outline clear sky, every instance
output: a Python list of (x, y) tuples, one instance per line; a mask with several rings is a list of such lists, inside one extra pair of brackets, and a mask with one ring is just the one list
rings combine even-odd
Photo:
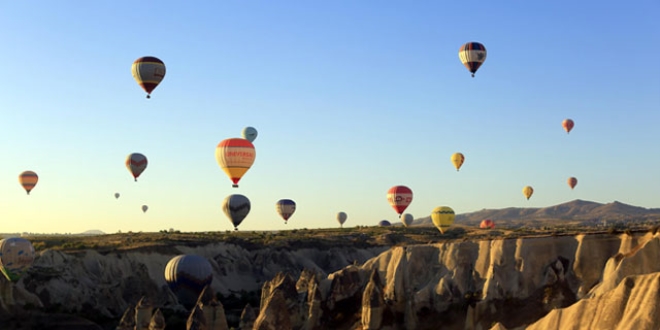
[[(417, 218), (429, 215), (434, 207), (446, 205), (461, 213), (489, 208), (549, 206), (577, 199), (607, 203), (615, 200), (643, 207), (660, 207), (660, 21), (658, 0), (620, 1), (205, 1), (120, 1), (5, 1), (0, 4), (0, 189), (0, 232), (13, 232), (152, 231), (173, 228), (185, 231), (221, 231), (234, 229), (219, 206), (227, 195), (240, 192), (251, 200), (252, 210), (239, 229), (260, 230), (337, 227), (336, 212), (343, 211), (349, 215), (345, 226), (376, 225), (380, 220), (399, 221), (385, 197), (391, 185), (407, 185), (416, 194), (407, 211)], [(224, 138), (239, 137), (244, 126), (257, 127), (256, 161), (235, 189), (214, 158), (215, 146)], [(130, 74), (132, 61), (143, 56), (156, 56), (165, 62), (168, 74), (149, 100)], [(458, 58), (458, 47), (471, 40), (484, 43), (488, 58), (473, 79)], [(127, 154), (140, 151), (150, 160), (136, 184), (124, 164)], [(275, 202), (283, 197), (297, 201), (297, 210), (286, 226), (275, 212)], [(36, 171), (41, 179), (28, 197), (16, 179), (23, 170)], [(453, 152), (462, 152), (467, 158), (459, 173), (449, 161)], [(576, 127), (568, 134), (560, 127), (563, 118), (573, 118)], [(520, 190), (526, 185), (534, 186), (534, 195), (527, 201)], [(565, 183), (569, 175), (579, 178), (574, 191)], [(140, 211), (141, 204), (150, 205), (147, 214)]]

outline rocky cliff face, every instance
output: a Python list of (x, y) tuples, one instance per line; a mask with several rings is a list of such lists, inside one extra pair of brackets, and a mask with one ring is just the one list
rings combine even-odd
[[(616, 289), (627, 275), (653, 273), (660, 269), (657, 262), (660, 251), (660, 236), (649, 233), (641, 236), (589, 235), (502, 240), (453, 242), (430, 245), (417, 245), (393, 248), (359, 266), (350, 266), (319, 280), (314, 286), (320, 288), (321, 306), (316, 323), (307, 312), (309, 304), (309, 292), (296, 291), (289, 286), (276, 286), (264, 287), (263, 295), (288, 297), (285, 304), (262, 306), (258, 318), (272, 330), (280, 325), (288, 329), (489, 329), (495, 323), (500, 329), (524, 328), (552, 311), (572, 305), (580, 298), (599, 306), (611, 300), (601, 298)], [(659, 306), (657, 291), (645, 298)], [(654, 329), (660, 326), (654, 319), (644, 324), (652, 326), (643, 329)], [(565, 326), (557, 329), (569, 329), (572, 321), (561, 319)], [(574, 329), (588, 329), (578, 324)], [(652, 282), (649, 278), (634, 281)], [(555, 318), (544, 325), (559, 321)], [(547, 329), (536, 325), (532, 329)], [(295, 324), (294, 320), (306, 320)]]
[[(96, 313), (117, 320), (143, 296), (150, 297), (153, 307), (177, 309), (176, 299), (166, 286), (163, 271), (168, 260), (179, 253), (203, 255), (211, 261), (214, 274), (211, 290), (226, 295), (233, 292), (255, 292), (261, 289), (261, 296), (256, 303), (234, 313), (224, 311), (230, 323), (241, 329), (492, 329), (555, 329), (578, 329), (627, 327), (587, 316), (597, 311), (601, 315), (611, 308), (626, 320), (639, 316), (639, 309), (629, 304), (660, 305), (657, 276), (660, 272), (660, 234), (646, 233), (634, 235), (613, 235), (601, 234), (450, 242), (364, 249), (348, 248), (250, 251), (234, 245), (219, 243), (196, 247), (177, 246), (164, 251), (138, 250), (103, 254), (90, 250), (74, 254), (48, 250), (41, 252), (33, 267), (23, 280), (13, 286), (0, 278), (0, 315), (8, 315), (28, 305), (52, 313)], [(646, 316), (637, 329), (654, 329), (660, 326), (656, 318)], [(212, 315), (224, 315), (219, 306), (227, 305), (224, 300), (214, 304), (209, 296)], [(201, 324), (192, 315), (189, 324)]]

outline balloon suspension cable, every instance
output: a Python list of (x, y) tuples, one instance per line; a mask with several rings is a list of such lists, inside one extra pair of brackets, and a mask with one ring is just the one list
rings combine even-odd
[(233, 184), (232, 187), (234, 188), (238, 188), (238, 185), (237, 184)]

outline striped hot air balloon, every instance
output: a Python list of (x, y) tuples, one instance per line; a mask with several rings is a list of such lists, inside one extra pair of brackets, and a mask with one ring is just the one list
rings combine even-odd
[(562, 122), (562, 126), (567, 133), (568, 134), (573, 129), (574, 125), (574, 121), (571, 119), (564, 119)]
[(132, 153), (127, 156), (125, 163), (126, 166), (136, 182), (137, 182), (137, 179), (146, 168), (148, 163), (147, 158), (143, 154), (139, 153)]
[(490, 219), (486, 219), (481, 221), (480, 226), (481, 229), (493, 229), (495, 226), (494, 222)]
[(19, 237), (13, 237), (0, 240), (0, 270), (9, 281), (14, 282), (18, 281), (23, 274), (27, 271), (32, 264), (35, 258), (35, 253), (34, 248), (30, 241)]
[(146, 98), (150, 98), (150, 95), (163, 79), (166, 72), (164, 62), (157, 58), (152, 56), (147, 56), (139, 58), (133, 62), (131, 70), (133, 77), (147, 94)]
[(233, 194), (228, 196), (223, 200), (222, 207), (223, 211), (232, 223), (234, 227), (237, 231), (240, 224), (246, 217), (250, 211), (251, 207), (251, 203), (247, 197), (239, 194)]
[(406, 186), (401, 185), (397, 185), (390, 188), (387, 193), (387, 200), (391, 206), (397, 213), (400, 218), (405, 209), (409, 206), (413, 199), (413, 193), (411, 189)]
[(234, 188), (237, 188), (240, 180), (253, 164), (256, 157), (256, 151), (253, 144), (248, 140), (240, 138), (231, 138), (221, 141), (217, 146), (215, 152), (216, 159), (219, 165), (232, 181)]
[(196, 303), (198, 298), (205, 286), (210, 285), (213, 279), (212, 267), (208, 259), (197, 255), (178, 255), (170, 260), (166, 265), (164, 275), (169, 288), (175, 293), (179, 302), (187, 308), (193, 307)]
[(286, 224), (288, 220), (295, 211), (296, 209), (296, 204), (293, 200), (287, 199), (280, 199), (276, 204), (276, 210), (281, 217), (285, 220), (285, 224)]
[(25, 190), (29, 196), (31, 191), (36, 185), (38, 181), (38, 176), (35, 172), (31, 171), (23, 171), (19, 176), (19, 182)]
[(464, 66), (470, 71), (473, 78), (477, 71), (486, 59), (487, 53), (486, 49), (483, 44), (476, 42), (469, 42), (460, 47), (459, 52), (459, 57)]

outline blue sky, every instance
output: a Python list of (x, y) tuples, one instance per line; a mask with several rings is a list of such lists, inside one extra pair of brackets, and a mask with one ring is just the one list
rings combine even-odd
[[(341, 210), (349, 214), (345, 226), (376, 225), (380, 220), (399, 221), (385, 197), (390, 186), (405, 184), (416, 194), (407, 211), (417, 218), (429, 215), (433, 207), (446, 205), (461, 213), (488, 208), (549, 206), (576, 199), (607, 203), (615, 200), (644, 207), (660, 207), (660, 130), (660, 67), (655, 58), (660, 48), (659, 2), (642, 0), (634, 4), (621, 1), (492, 2), (390, 1), (198, 1), (195, 6), (181, 2), (132, 1), (94, 2), (66, 1), (33, 3), (5, 2), (0, 5), (0, 109), (0, 205), (3, 219), (0, 232), (149, 231), (173, 228), (185, 231), (231, 230), (232, 226), (219, 207), (228, 194), (241, 193), (252, 201), (252, 210), (239, 229), (248, 230), (336, 227), (335, 214)], [(245, 125), (257, 128), (257, 159), (236, 190), (213, 158), (216, 144), (224, 139), (238, 136)], [(155, 56), (166, 62), (167, 75), (148, 100), (130, 74), (131, 63), (141, 56)], [(458, 47), (471, 40), (483, 43), (489, 52), (487, 60), (473, 79), (458, 59)], [(135, 184), (123, 162), (134, 151), (146, 154), (150, 164)], [(283, 197), (295, 200), (298, 208), (286, 226), (275, 212), (275, 202)], [(23, 170), (37, 171), (41, 179), (29, 197), (16, 180)], [(450, 155), (461, 151), (467, 158), (459, 173), (451, 166)], [(567, 135), (560, 126), (563, 118), (573, 118), (576, 127)], [(536, 189), (531, 199), (525, 200), (520, 189), (527, 184)], [(568, 188), (566, 180), (570, 175), (579, 178), (575, 191)], [(140, 205), (149, 204), (149, 211), (143, 214)]]

